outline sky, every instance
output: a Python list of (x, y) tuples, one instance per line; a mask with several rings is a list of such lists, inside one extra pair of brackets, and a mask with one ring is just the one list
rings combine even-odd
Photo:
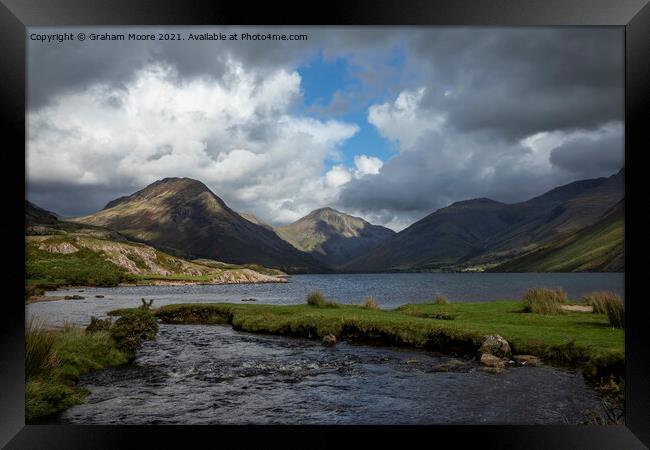
[[(109, 200), (135, 192), (164, 177), (188, 177), (200, 180), (236, 211), (251, 213), (273, 226), (290, 223), (318, 208), (328, 206), (398, 231), (436, 210), (457, 201), (485, 197), (508, 203), (523, 201), (570, 181), (614, 175), (624, 164), (623, 123), (624, 29), (615, 27), (484, 28), (428, 27), (376, 27), (248, 28), (225, 27), (159, 28), (78, 27), (67, 29), (32, 28), (28, 29), (27, 196), (31, 202), (64, 216), (81, 216), (101, 210)], [(307, 41), (86, 41), (46, 42), (30, 39), (30, 34), (66, 33), (160, 33), (262, 33), (306, 34)]]

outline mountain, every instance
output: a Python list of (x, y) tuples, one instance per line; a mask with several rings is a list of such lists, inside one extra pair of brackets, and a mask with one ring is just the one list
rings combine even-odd
[(441, 270), (478, 265), (496, 264), (520, 256), (550, 243), (561, 236), (576, 232), (595, 223), (611, 208), (624, 198), (624, 168), (610, 177), (578, 181), (554, 189), (542, 195), (523, 202), (507, 204), (484, 198), (458, 202), (436, 211), (398, 233), (383, 244), (343, 266), (343, 271)]
[(274, 231), (274, 228), (270, 225), (266, 223), (253, 214), (251, 213), (239, 212), (239, 215), (243, 217), (245, 219), (252, 223), (263, 227), (272, 231)]
[(330, 208), (322, 208), (313, 211), (304, 217), (291, 224), (274, 229), (278, 235), (297, 249), (308, 253), (327, 266), (334, 268), (346, 263), (376, 247), (395, 235), (394, 231), (384, 227), (371, 224), (360, 218), (349, 215)]
[(548, 244), (514, 259), (493, 267), (488, 271), (499, 272), (564, 272), (581, 271), (620, 272), (624, 271), (624, 201), (622, 200), (607, 212), (596, 222), (576, 232), (564, 234), (559, 238)]
[(119, 233), (100, 227), (59, 220), (55, 214), (26, 201), (25, 208), (26, 232), (26, 277), (30, 285), (57, 285), (61, 284), (86, 285), (114, 285), (120, 283), (152, 284), (286, 282), (282, 272), (272, 270), (259, 266), (236, 266), (210, 261), (188, 261), (165, 253), (145, 244), (130, 241)]
[(273, 231), (249, 221), (230, 208), (201, 182), (187, 178), (164, 178), (131, 195), (119, 198), (108, 203), (104, 209), (94, 214), (73, 219), (75, 222), (105, 227), (168, 252), (188, 258), (203, 258), (238, 264), (254, 263), (291, 272), (309, 272), (325, 271), (321, 264), (309, 255), (299, 251), (278, 237)]

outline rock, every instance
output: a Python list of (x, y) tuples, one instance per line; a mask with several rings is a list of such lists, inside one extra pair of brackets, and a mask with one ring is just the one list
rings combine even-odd
[(323, 337), (322, 344), (328, 346), (332, 346), (336, 344), (336, 338), (334, 335), (330, 334)]
[(487, 367), (494, 368), (498, 368), (503, 369), (505, 366), (505, 362), (498, 357), (488, 353), (483, 353), (480, 360), (480, 364)]
[(241, 299), (241, 301), (246, 302), (254, 302), (258, 300), (253, 298), (249, 298), (247, 299)]
[(536, 366), (540, 364), (541, 364), (541, 359), (533, 355), (513, 355), (513, 360), (522, 365)]
[(104, 295), (96, 295), (95, 298), (104, 298)]
[(84, 297), (79, 295), (74, 295), (70, 296), (64, 296), (64, 299), (67, 300), (73, 300), (84, 299)]
[(498, 335), (489, 335), (485, 337), (485, 338), (481, 346), (478, 351), (478, 355), (489, 354), (499, 357), (509, 357), (511, 354), (511, 349), (509, 343), (502, 337)]

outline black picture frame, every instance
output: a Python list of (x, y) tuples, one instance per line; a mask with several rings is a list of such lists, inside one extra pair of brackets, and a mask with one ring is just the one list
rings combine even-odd
[[(0, 353), (0, 446), (13, 449), (130, 448), (143, 439), (147, 446), (175, 447), (193, 445), (198, 439), (213, 445), (226, 445), (226, 438), (235, 439), (237, 445), (258, 439), (277, 444), (346, 443), (351, 433), (363, 433), (366, 445), (392, 438), (414, 444), (416, 436), (433, 445), (449, 438), (456, 447), (474, 443), (482, 448), (623, 449), (647, 448), (650, 444), (650, 390), (648, 386), (650, 357), (646, 299), (634, 296), (634, 287), (641, 284), (636, 273), (642, 269), (629, 261), (641, 260), (641, 222), (631, 218), (643, 195), (632, 191), (630, 181), (639, 180), (642, 167), (641, 152), (648, 151), (647, 127), (650, 74), (650, 7), (647, 0), (608, 1), (604, 0), (470, 0), (332, 1), (321, 4), (306, 3), (302, 5), (265, 2), (253, 7), (248, 2), (145, 0), (0, 0), (0, 121), (3, 132), (2, 158), (6, 169), (1, 178), (3, 183), (4, 217), (0, 224), (10, 251), (4, 275), (10, 290), (3, 300)], [(625, 83), (626, 237), (625, 251), (626, 257), (625, 289), (627, 298), (626, 333), (626, 426), (465, 426), (399, 427), (337, 427), (321, 426), (299, 427), (223, 427), (61, 426), (24, 425), (24, 307), (17, 298), (24, 290), (24, 261), (23, 230), (24, 204), (18, 193), (25, 185), (25, 170), (19, 170), (25, 147), (26, 26), (154, 25), (227, 25), (362, 25), (601, 26), (605, 25), (625, 27)]]

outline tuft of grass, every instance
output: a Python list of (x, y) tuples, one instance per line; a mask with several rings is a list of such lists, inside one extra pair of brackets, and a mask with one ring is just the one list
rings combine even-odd
[(365, 301), (360, 305), (364, 308), (373, 309), (380, 309), (380, 307), (376, 300), (371, 296), (365, 299)]
[(624, 328), (624, 321), (625, 311), (624, 304), (620, 296), (612, 292), (606, 291), (596, 291), (584, 296), (583, 299), (585, 303), (592, 306), (594, 314), (603, 314), (607, 315), (610, 325), (615, 328)]
[(41, 321), (31, 319), (28, 325), (26, 333), (26, 345), (25, 374), (27, 379), (33, 378), (40, 375), (51, 371), (59, 366), (60, 360), (55, 350), (56, 333), (45, 330)]
[(527, 312), (539, 314), (562, 314), (566, 312), (560, 306), (568, 301), (568, 297), (565, 291), (561, 289), (531, 288), (526, 291), (524, 298), (524, 311)]
[(611, 297), (604, 305), (606, 314), (608, 318), (610, 325), (615, 328), (625, 328), (625, 308), (623, 303), (621, 299), (617, 297)]
[(323, 294), (317, 291), (312, 291), (314, 292), (309, 293), (307, 297), (307, 304), (319, 308), (324, 308), (326, 307), (335, 308), (339, 306), (334, 300), (329, 300), (324, 297)]
[(449, 300), (448, 299), (445, 295), (441, 294), (437, 294), (434, 298), (434, 304), (438, 305), (442, 305), (449, 304)]

